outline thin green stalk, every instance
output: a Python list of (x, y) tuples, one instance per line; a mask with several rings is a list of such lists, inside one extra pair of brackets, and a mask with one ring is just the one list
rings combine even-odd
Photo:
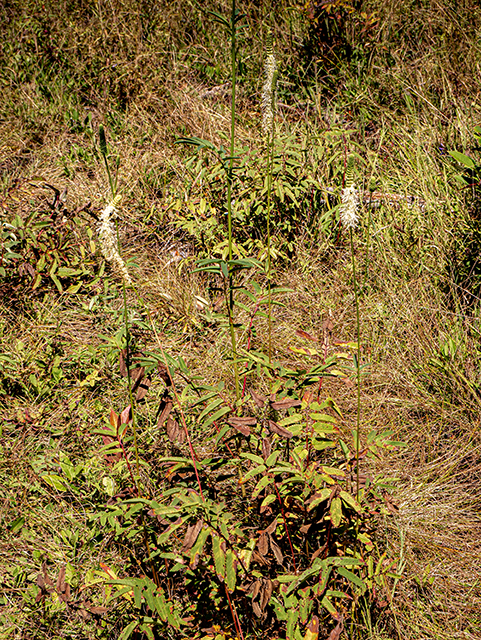
[(268, 291), (268, 353), (269, 363), (271, 363), (272, 353), (272, 302), (271, 269), (271, 196), (272, 174), (274, 151), (274, 123), (272, 123), (272, 130), (268, 136), (267, 147), (268, 170), (267, 177), (267, 269)]
[[(128, 318), (128, 311), (126, 291), (125, 280), (122, 278), (123, 302), (123, 309), (126, 343), (126, 351), (127, 373), (129, 398), (132, 414), (132, 426), (134, 441), (134, 447), (136, 462), (137, 479), (140, 480), (140, 470), (136, 424), (131, 380), (130, 369), (130, 336)], [(120, 247), (119, 239), (118, 223), (116, 220), (117, 243)]]
[[(231, 119), (230, 152), (229, 163), (227, 177), (227, 200), (228, 222), (228, 238), (229, 262), (232, 261), (233, 253), (232, 222), (232, 190), (234, 159), (235, 127), (236, 103), (235, 105), (236, 93), (236, 1), (232, 0), (231, 29), (231, 76), (232, 82), (231, 105)], [(239, 400), (240, 396), (239, 374), (238, 370), (236, 340), (234, 322), (234, 296), (233, 277), (230, 264), (229, 265), (228, 290), (227, 302), (229, 321), (229, 325), (233, 357), (234, 374), (235, 380), (236, 399)]]
[(132, 426), (134, 441), (134, 447), (136, 462), (137, 477), (140, 478), (140, 470), (138, 448), (135, 413), (132, 389), (130, 370), (130, 336), (128, 324), (127, 303), (125, 282), (123, 281), (124, 321), (126, 337), (126, 352), (127, 370), (128, 386), (129, 400), (132, 412)]
[(360, 392), (361, 388), (360, 371), (360, 357), (361, 353), (360, 346), (360, 318), (356, 273), (353, 237), (353, 229), (350, 227), (350, 237), (352, 264), (354, 293), (356, 312), (356, 327), (357, 349), (357, 408), (356, 431), (356, 497), (358, 501), (359, 499), (360, 478), (359, 471), (360, 431), (361, 401), (361, 397)]
[(269, 31), (267, 38), (266, 49), (267, 55), (265, 65), (265, 70), (266, 76), (263, 91), (262, 103), (263, 115), (263, 127), (266, 134), (267, 186), (267, 267), (268, 293), (268, 351), (269, 363), (271, 362), (272, 354), (272, 315), (271, 250), (271, 218), (272, 196), (272, 178), (274, 154), (275, 110), (275, 92), (277, 79), (276, 62), (273, 49), (272, 35)]
[(361, 289), (363, 290), (366, 285), (367, 280), (370, 261), (369, 260), (370, 239), (371, 221), (371, 212), (369, 208), (368, 214), (367, 235), (366, 245), (365, 258), (365, 264), (364, 277)]
[(112, 199), (114, 199), (116, 194), (116, 181), (114, 181), (111, 174), (109, 165), (108, 160), (108, 148), (106, 140), (105, 130), (102, 124), (100, 124), (99, 129), (99, 141), (101, 154), (104, 160), (105, 165), (110, 188), (111, 190)]

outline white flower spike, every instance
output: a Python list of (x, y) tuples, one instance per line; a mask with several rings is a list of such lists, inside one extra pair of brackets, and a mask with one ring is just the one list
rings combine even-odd
[(117, 269), (127, 285), (132, 285), (132, 281), (123, 260), (118, 252), (114, 226), (111, 220), (111, 216), (116, 213), (116, 206), (120, 200), (120, 196), (116, 196), (107, 206), (102, 212), (99, 219), (98, 228), (98, 233), (102, 254), (108, 262), (113, 263), (114, 267)]
[(277, 68), (276, 59), (273, 51), (272, 42), (272, 36), (269, 34), (266, 47), (267, 51), (267, 55), (265, 63), (265, 79), (263, 87), (262, 100), (262, 127), (264, 134), (268, 135), (271, 133), (275, 112), (275, 99), (277, 76)]
[(345, 229), (356, 229), (358, 225), (359, 219), (358, 211), (359, 205), (359, 196), (355, 184), (352, 185), (343, 189), (341, 193), (340, 219)]

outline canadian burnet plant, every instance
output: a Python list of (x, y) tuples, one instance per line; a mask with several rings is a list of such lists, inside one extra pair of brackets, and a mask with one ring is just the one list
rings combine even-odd
[(360, 439), (360, 422), (361, 412), (360, 389), (361, 384), (360, 377), (360, 319), (358, 293), (354, 247), (353, 238), (353, 231), (358, 228), (359, 220), (359, 205), (360, 203), (358, 191), (354, 182), (354, 160), (351, 155), (348, 159), (345, 176), (345, 184), (341, 193), (340, 220), (344, 228), (349, 230), (353, 278), (353, 283), (356, 314), (356, 340), (357, 344), (356, 363), (357, 391), (357, 409), (355, 438), (356, 460), (356, 496), (359, 501), (360, 476), (359, 465)]
[(265, 77), (264, 81), (262, 97), (262, 128), (266, 138), (267, 176), (267, 269), (268, 291), (268, 354), (270, 362), (272, 355), (272, 310), (271, 287), (271, 231), (270, 227), (271, 207), (272, 175), (272, 170), (274, 155), (274, 131), (276, 104), (277, 64), (273, 48), (273, 38), (270, 31), (267, 36), (266, 43)]

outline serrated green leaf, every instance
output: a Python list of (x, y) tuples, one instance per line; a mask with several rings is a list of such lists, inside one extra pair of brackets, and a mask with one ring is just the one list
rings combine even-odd
[(156, 609), (155, 604), (155, 598), (154, 594), (153, 589), (149, 587), (145, 589), (143, 594), (146, 602), (152, 613), (155, 613)]
[(154, 605), (157, 612), (161, 618), (164, 622), (168, 620), (169, 614), (169, 609), (165, 599), (163, 591), (157, 591), (154, 595)]
[(155, 637), (152, 629), (152, 625), (151, 624), (143, 623), (141, 627), (141, 631), (143, 631), (149, 640), (155, 640)]

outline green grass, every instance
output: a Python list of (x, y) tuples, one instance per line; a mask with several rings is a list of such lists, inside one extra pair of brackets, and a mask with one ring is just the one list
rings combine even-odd
[[(234, 315), (240, 398), (237, 405), (232, 344), (222, 276), (196, 271), (198, 258), (228, 259), (225, 178), (215, 154), (175, 144), (176, 139), (196, 136), (228, 149), (231, 123), (229, 42), (221, 26), (202, 4), (178, 2), (47, 3), (19, 0), (0, 8), (0, 147), (2, 235), (0, 345), (0, 538), (0, 639), (107, 638), (289, 638), (318, 640), (307, 626), (317, 615), (321, 640), (337, 627), (332, 607), (344, 616), (341, 637), (378, 640), (480, 638), (481, 589), (478, 578), (480, 523), (479, 393), (481, 364), (477, 228), (478, 190), (462, 188), (463, 167), (446, 152), (454, 150), (479, 158), (473, 131), (481, 117), (479, 72), (481, 13), (474, 1), (452, 10), (450, 5), (366, 2), (351, 13), (301, 10), (290, 3), (239, 3), (246, 16), (238, 28), (235, 148), (240, 157), (232, 187), (233, 259), (266, 259), (268, 208), (271, 212), (272, 324), (267, 310), (269, 282), (264, 269), (251, 267), (236, 276)], [(361, 226), (354, 236), (361, 342), (361, 429), (360, 469), (362, 517), (335, 493), (310, 512), (304, 506), (315, 494), (307, 478), (288, 484), (296, 454), (344, 473), (328, 485), (355, 495), (356, 364), (356, 317), (349, 236), (336, 222), (348, 155), (355, 155), (356, 183), (381, 205), (361, 208)], [(129, 405), (128, 383), (118, 359), (126, 340), (121, 279), (101, 257), (94, 221), (111, 197), (97, 132), (106, 127), (110, 169), (118, 179), (120, 249), (136, 287), (125, 292), (132, 354), (151, 384), (147, 396), (134, 402), (140, 473), (134, 485), (125, 456), (137, 476), (130, 421), (121, 446), (108, 418)], [(271, 196), (267, 196), (260, 104), (264, 46), (271, 29), (280, 73)], [(292, 591), (297, 600), (287, 604), (280, 584), (314, 566), (317, 549), (320, 558), (361, 557), (355, 574), (365, 588), (333, 569), (328, 588), (350, 596), (330, 595), (331, 613), (315, 590), (320, 570)], [(323, 436), (327, 448), (314, 449), (310, 413), (318, 395), (337, 430)], [(211, 527), (197, 567), (187, 537), (201, 518)], [(250, 392), (304, 401), (300, 409), (257, 405)], [(286, 465), (283, 473), (261, 469), (263, 437)], [(280, 563), (273, 544), (263, 556), (260, 536), (276, 517), (274, 539), (284, 559)], [(249, 438), (226, 421), (239, 416), (256, 418)], [(308, 382), (305, 372), (329, 360), (335, 373)], [(268, 419), (287, 429), (306, 424), (292, 440), (268, 431)], [(245, 559), (251, 539), (258, 545), (246, 575), (233, 559), (238, 552)], [(165, 509), (172, 501), (183, 519), (171, 535), (166, 528), (177, 519)], [(158, 586), (164, 591), (172, 620), (160, 600), (151, 607)], [(130, 580), (126, 594), (116, 596), (115, 578)], [(283, 620), (283, 608), (301, 612), (298, 621)], [(173, 404), (171, 421), (157, 421), (170, 400)], [(227, 16), (231, 5), (225, 2), (207, 7)], [(357, 529), (372, 539), (373, 549), (356, 539)], [(337, 503), (343, 512), (341, 524), (331, 527)], [(190, 502), (200, 483), (204, 497), (202, 504)], [(184, 430), (196, 453), (197, 479)], [(259, 498), (251, 497), (260, 478), (266, 478)], [(168, 361), (175, 389), (161, 365)]]

